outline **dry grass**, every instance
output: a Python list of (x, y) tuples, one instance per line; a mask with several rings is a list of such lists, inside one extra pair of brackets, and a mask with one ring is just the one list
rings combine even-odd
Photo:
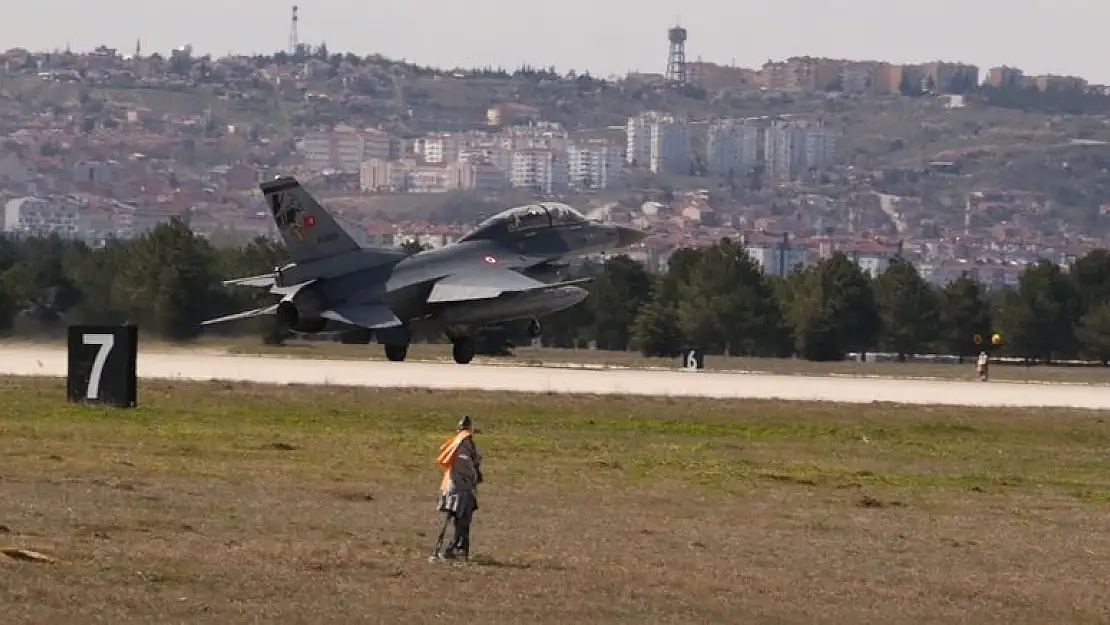
[[(1110, 542), (1103, 540), (1110, 496), (1110, 427), (1100, 413), (781, 403), (578, 397), (145, 382), (137, 410), (113, 411), (65, 404), (62, 382), (0, 377), (0, 546), (30, 549), (59, 559), (54, 565), (0, 557), (0, 599), (7, 623), (257, 622), (420, 623), (449, 619), (489, 623), (689, 623), (1098, 622), (1107, 616), (1103, 578), (1110, 565)], [(435, 565), (424, 562), (436, 534), (434, 451), (464, 409), (476, 417), (487, 466), (470, 565)]]

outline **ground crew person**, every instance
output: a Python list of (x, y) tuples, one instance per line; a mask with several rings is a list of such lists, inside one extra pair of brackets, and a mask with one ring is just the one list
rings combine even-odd
[(477, 485), (482, 483), (481, 457), (473, 437), (474, 430), (471, 418), (464, 415), (457, 425), (458, 433), (441, 446), (437, 462), (444, 471), (440, 486), (441, 493), (437, 510), (448, 515), (446, 520), (453, 520), (453, 535), (450, 543), (433, 555), (432, 559), (453, 559), (460, 555), (469, 558), (469, 536), (472, 517), (478, 506), (476, 494)]
[(978, 357), (977, 364), (977, 371), (981, 381), (987, 381), (988, 377), (989, 357), (985, 351), (981, 351)]

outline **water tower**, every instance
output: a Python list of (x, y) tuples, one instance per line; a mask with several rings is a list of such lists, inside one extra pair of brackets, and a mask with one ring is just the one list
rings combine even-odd
[(687, 79), (685, 55), (685, 43), (687, 39), (687, 30), (679, 25), (668, 29), (668, 37), (670, 45), (666, 75), (667, 80), (680, 84), (686, 83)]

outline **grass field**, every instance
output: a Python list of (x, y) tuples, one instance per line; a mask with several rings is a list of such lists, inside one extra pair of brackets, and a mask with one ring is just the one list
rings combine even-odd
[[(1104, 571), (1110, 570), (1110, 542), (1103, 539), (1110, 506), (1110, 427), (1100, 413), (669, 400), (147, 382), (136, 410), (114, 411), (65, 404), (61, 381), (0, 377), (0, 546), (33, 549), (58, 559), (54, 564), (0, 558), (0, 599), (7, 623), (261, 622), (417, 623), (450, 620), (490, 623), (910, 623), (1105, 623)], [(424, 562), (437, 532), (435, 451), (464, 410), (474, 415), (486, 463), (471, 564), (440, 565)]]

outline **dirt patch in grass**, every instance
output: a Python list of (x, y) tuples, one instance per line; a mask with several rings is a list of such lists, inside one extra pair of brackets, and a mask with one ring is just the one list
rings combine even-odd
[[(1002, 410), (473, 393), (144, 382), (137, 410), (117, 411), (65, 404), (61, 381), (0, 377), (0, 549), (24, 549), (49, 559), (0, 557), (0, 600), (7, 622), (340, 622), (421, 623), (449, 618), (488, 623), (797, 622), (1097, 622), (1107, 615), (1103, 579), (1110, 563), (1105, 524), (1110, 512), (1110, 427), (1100, 413), (1068, 410)], [(487, 465), (470, 564), (441, 566), (424, 562), (437, 532), (435, 450), (464, 410), (476, 417)]]

